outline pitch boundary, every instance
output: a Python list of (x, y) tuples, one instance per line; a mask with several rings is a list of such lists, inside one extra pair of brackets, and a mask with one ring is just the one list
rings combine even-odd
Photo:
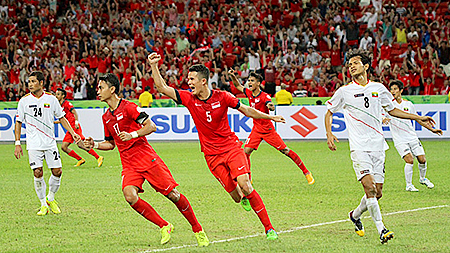
[[(314, 224), (297, 227), (292, 228), (287, 230), (281, 230), (276, 233), (280, 234), (289, 233), (300, 230), (327, 225), (345, 222), (349, 222), (349, 219), (345, 219), (343, 220), (339, 220)], [(398, 211), (382, 214), (383, 216), (387, 216), (406, 213), (419, 211), (426, 210), (449, 207), (449, 205), (437, 205), (439, 206), (434, 206), (412, 209), (408, 210)], [(160, 252), (186, 248), (193, 247), (197, 247), (197, 244), (187, 244), (189, 245), (184, 245), (167, 248), (163, 248), (143, 251), (140, 253)], [(262, 233), (255, 234), (244, 236), (225, 239), (212, 241), (211, 244), (215, 244), (220, 243), (251, 238), (265, 235)], [(362, 218), (370, 218), (370, 216), (366, 216)]]

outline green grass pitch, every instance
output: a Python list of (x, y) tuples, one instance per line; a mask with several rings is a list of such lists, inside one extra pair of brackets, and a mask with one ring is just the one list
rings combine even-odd
[[(171, 241), (165, 246), (159, 245), (160, 236), (159, 229), (132, 210), (125, 201), (121, 192), (121, 165), (117, 150), (99, 153), (105, 157), (103, 168), (97, 168), (95, 159), (84, 151), (74, 148), (88, 162), (79, 168), (74, 168), (75, 160), (62, 152), (63, 168), (62, 186), (56, 196), (62, 211), (60, 215), (50, 214), (41, 218), (36, 215), (39, 204), (33, 185), (33, 176), (28, 164), (27, 152), (19, 161), (14, 158), (14, 146), (10, 144), (0, 145), (0, 197), (0, 252), (141, 252), (197, 244), (188, 223), (169, 200), (154, 191), (148, 184), (144, 185), (145, 192), (139, 196), (148, 202), (167, 220), (174, 224), (175, 228)], [(379, 252), (450, 252), (450, 206), (383, 216), (386, 226), (395, 233), (395, 238), (386, 245), (380, 245), (375, 226), (370, 217), (362, 219), (366, 229), (366, 236), (361, 238), (355, 234), (350, 221), (319, 226), (315, 226), (280, 234), (279, 241), (267, 241), (263, 235), (263, 228), (254, 212), (245, 212), (239, 204), (235, 204), (209, 171), (197, 142), (153, 142), (152, 145), (169, 167), (180, 186), (176, 188), (189, 199), (199, 220), (211, 241), (241, 237), (245, 238), (228, 242), (216, 242), (206, 248), (188, 247), (177, 249), (169, 252)], [(279, 231), (284, 231), (292, 228), (348, 219), (347, 213), (358, 205), (363, 193), (361, 185), (356, 181), (349, 154), (348, 142), (341, 141), (336, 152), (328, 151), (325, 141), (292, 141), (287, 143), (290, 148), (297, 152), (314, 175), (316, 182), (313, 186), (308, 185), (302, 173), (291, 160), (264, 143), (252, 156), (252, 166), (253, 184), (263, 199), (274, 227)], [(380, 205), (383, 214), (406, 210), (450, 204), (450, 141), (433, 141), (425, 140), (424, 145), (428, 162), (428, 177), (435, 185), (435, 189), (427, 189), (419, 183), (418, 169), (415, 163), (413, 183), (421, 191), (417, 193), (406, 192), (403, 171), (404, 164), (391, 143), (386, 155), (386, 180)], [(51, 171), (45, 168), (44, 174), (47, 183)], [(245, 237), (259, 233), (261, 236)]]

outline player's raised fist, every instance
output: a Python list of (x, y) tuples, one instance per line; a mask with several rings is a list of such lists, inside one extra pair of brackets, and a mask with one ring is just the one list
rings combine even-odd
[(155, 53), (151, 53), (148, 57), (149, 63), (153, 65), (153, 64), (157, 64), (161, 59), (161, 56), (159, 54)]
[(235, 70), (231, 69), (227, 72), (231, 75), (234, 75), (234, 71)]

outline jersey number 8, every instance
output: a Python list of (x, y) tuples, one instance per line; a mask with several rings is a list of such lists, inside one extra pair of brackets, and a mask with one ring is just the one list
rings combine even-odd
[(369, 108), (370, 104), (369, 103), (369, 98), (368, 97), (364, 97), (365, 104), (364, 102), (364, 104), (365, 108)]

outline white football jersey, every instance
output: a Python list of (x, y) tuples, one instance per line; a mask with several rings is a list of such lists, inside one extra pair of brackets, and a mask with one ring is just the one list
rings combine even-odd
[[(400, 143), (408, 143), (418, 141), (418, 137), (416, 133), (412, 124), (411, 120), (407, 119), (403, 119), (395, 117), (388, 115), (385, 116), (390, 119), (389, 124), (395, 146)], [(415, 108), (412, 102), (405, 100), (401, 100), (403, 101), (399, 104), (396, 100), (393, 102), (395, 107), (401, 110), (412, 114), (416, 114)]]
[(26, 124), (26, 138), (27, 150), (46, 150), (56, 146), (56, 143), (54, 131), (54, 117), (60, 119), (65, 115), (60, 104), (55, 96), (45, 92), (39, 99), (30, 93), (20, 99), (17, 111), (16, 120)]
[(394, 109), (393, 98), (392, 94), (381, 83), (370, 81), (366, 86), (362, 86), (352, 81), (349, 84), (338, 89), (331, 99), (327, 101), (327, 107), (333, 114), (343, 108), (344, 115), (349, 137), (350, 150), (373, 151), (383, 151), (388, 149), (388, 145), (385, 141), (382, 126), (382, 114), (383, 108), (389, 111)]

